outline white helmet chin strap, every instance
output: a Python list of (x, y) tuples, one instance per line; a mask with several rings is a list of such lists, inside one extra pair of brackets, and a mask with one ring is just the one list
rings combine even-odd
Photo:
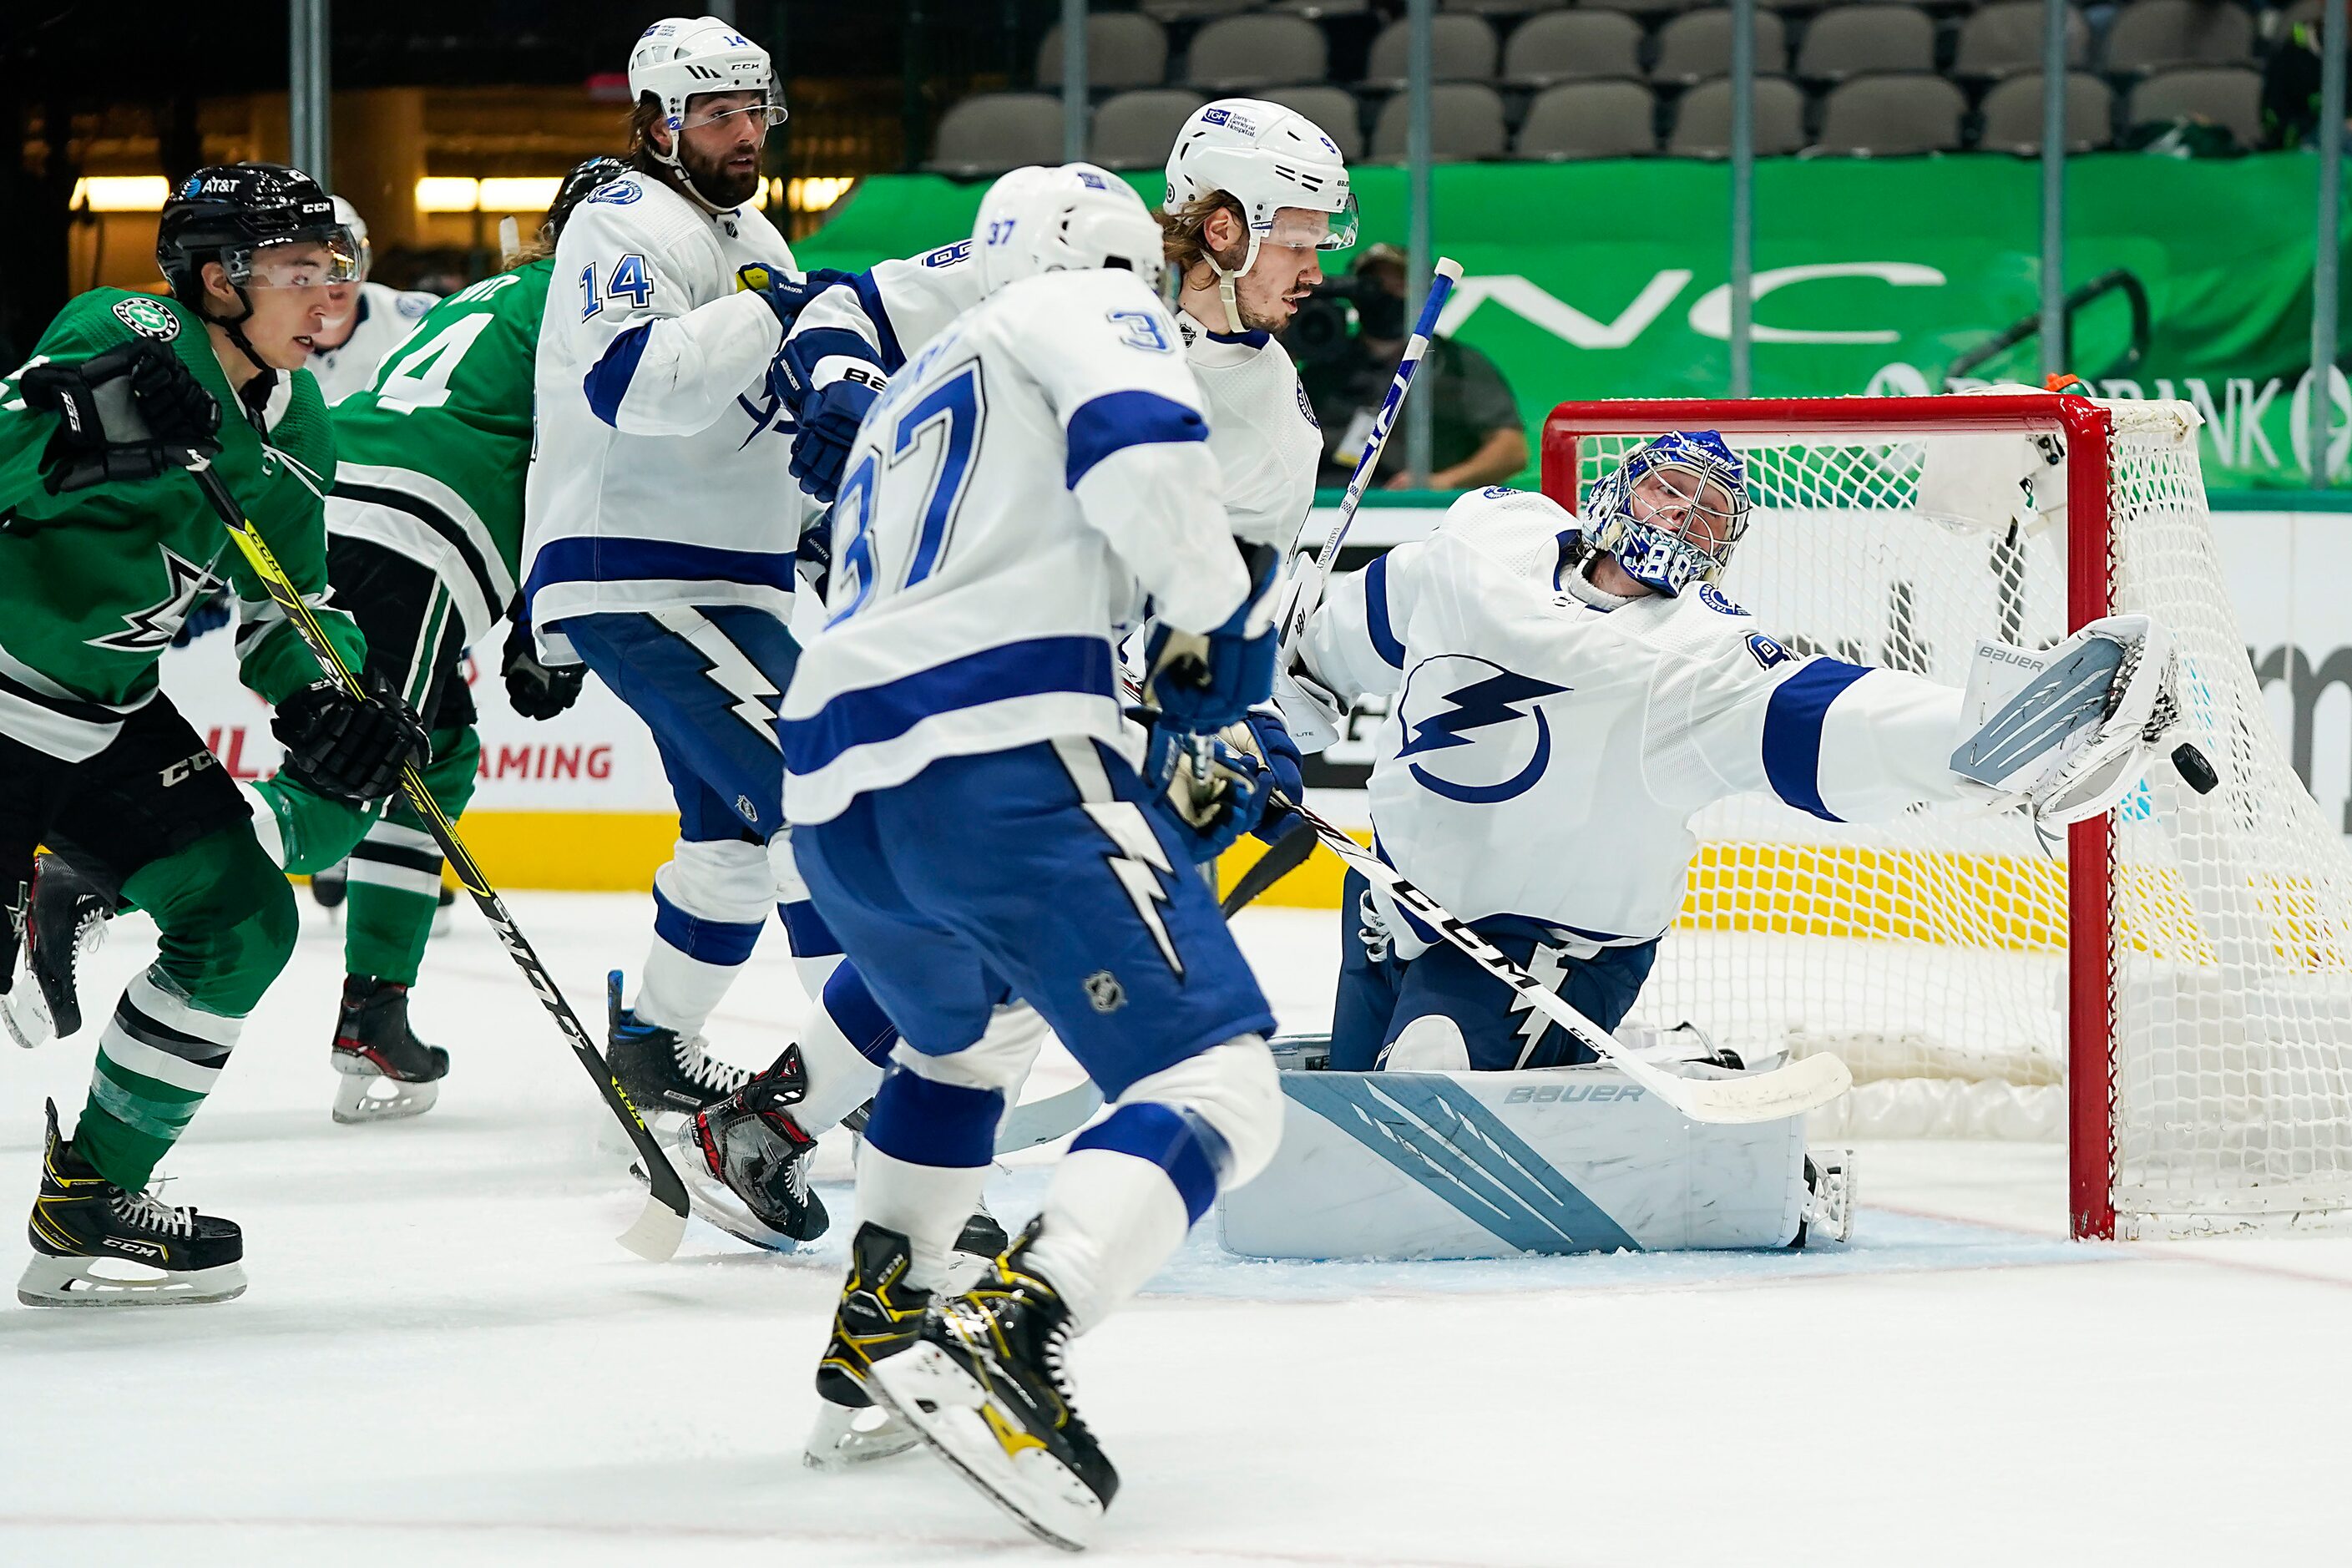
[(1238, 337), (1246, 331), (1236, 298), (1236, 282), (1249, 273), (1257, 258), (1262, 237), (1253, 228), (1248, 230), (1248, 244), (1243, 262), (1237, 269), (1228, 269), (1219, 263), (1213, 253), (1203, 245), (1202, 253), (1218, 279), (1218, 291), (1230, 333)]

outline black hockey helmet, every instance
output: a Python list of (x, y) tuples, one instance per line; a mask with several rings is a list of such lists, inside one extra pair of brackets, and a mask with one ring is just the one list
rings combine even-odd
[(337, 282), (356, 275), (361, 247), (350, 229), (337, 216), (331, 197), (304, 173), (281, 164), (250, 162), (198, 169), (164, 206), (159, 220), (157, 261), (175, 297), (194, 307), (203, 299), (202, 267), (208, 261), (220, 260), (240, 293), (255, 253), (264, 247), (309, 240), (326, 244), (337, 256)]
[(601, 186), (631, 172), (629, 165), (621, 159), (607, 155), (595, 155), (582, 162), (567, 174), (538, 231), (541, 244), (552, 248), (573, 209)]
[[(218, 322), (234, 342), (264, 375), (262, 386), (266, 392), (270, 370), (253, 351), (240, 326), (252, 311), (246, 289), (256, 254), (265, 247), (306, 241), (324, 243), (333, 257), (330, 281), (352, 281), (360, 275), (360, 244), (338, 216), (331, 196), (310, 175), (284, 164), (247, 162), (199, 168), (164, 205), (158, 223), (157, 261), (174, 296), (199, 314)], [(214, 317), (205, 309), (202, 270), (206, 262), (220, 261), (244, 309), (234, 320)]]

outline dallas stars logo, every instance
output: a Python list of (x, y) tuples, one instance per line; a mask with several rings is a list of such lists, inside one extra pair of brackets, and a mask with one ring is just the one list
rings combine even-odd
[(160, 300), (140, 296), (120, 300), (113, 308), (113, 314), (138, 335), (163, 342), (170, 342), (180, 332), (180, 321)]
[(159, 651), (167, 647), (199, 598), (216, 584), (211, 574), (167, 548), (159, 546), (170, 584), (164, 598), (148, 607), (121, 616), (128, 629), (87, 640), (89, 645), (117, 651), (141, 653)]

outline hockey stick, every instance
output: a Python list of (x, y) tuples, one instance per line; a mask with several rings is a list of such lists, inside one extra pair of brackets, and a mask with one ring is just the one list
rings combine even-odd
[[(540, 959), (412, 764), (402, 769), (401, 788), (413, 809), (423, 818), (461, 883), (466, 887), (598, 1088), (609, 1110), (621, 1121), (652, 1180), (645, 1211), (618, 1239), (625, 1247), (652, 1261), (674, 1257), (683, 1236), (689, 1203), (685, 1186)], [(243, 554), (324, 670), (352, 696), (364, 700), (365, 692), (258, 531), (206, 458), (197, 456), (185, 465)]]
[(1221, 902), (1220, 912), (1228, 920), (1309, 858), (1317, 841), (1313, 829), (1302, 821), (1295, 821), (1286, 826), (1264, 853), (1243, 874)]
[(1303, 805), (1276, 794), (1276, 803), (1293, 810), (1343, 862), (1388, 892), (1400, 907), (1429, 924), (1486, 972), (1507, 985), (1578, 1041), (1696, 1122), (1748, 1124), (1799, 1115), (1834, 1100), (1852, 1088), (1851, 1075), (1841, 1058), (1827, 1053), (1808, 1056), (1776, 1069), (1720, 1079), (1684, 1078), (1663, 1070), (1633, 1053), (1387, 864)]
[[(1435, 332), (1437, 322), (1463, 268), (1457, 261), (1442, 258), (1436, 262), (1427, 297), (1340, 503), (1339, 514), (1312, 565), (1302, 569), (1302, 580), (1286, 615), (1277, 644), (1276, 670), (1287, 670), (1292, 654), (1336, 564), (1339, 550), (1350, 528), (1403, 403)], [(1303, 578), (1307, 571), (1315, 574), (1311, 584)]]

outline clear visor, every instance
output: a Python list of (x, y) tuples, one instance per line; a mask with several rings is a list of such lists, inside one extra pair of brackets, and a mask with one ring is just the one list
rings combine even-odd
[(233, 251), (222, 258), (231, 283), (245, 288), (308, 289), (354, 281), (361, 276), (360, 249), (347, 228), (339, 227), (331, 237), (292, 240), (260, 247), (251, 251)]
[(742, 101), (749, 95), (734, 94), (698, 95), (688, 100), (681, 128), (688, 131), (719, 123), (737, 124), (755, 122), (766, 127), (782, 123), (789, 118), (785, 104), (763, 94), (751, 101)]
[(1720, 480), (1686, 467), (1672, 464), (1647, 472), (1633, 487), (1627, 504), (1633, 521), (1668, 533), (1720, 567), (1747, 528), (1748, 510)]
[(1349, 248), (1357, 243), (1358, 210), (1352, 193), (1342, 210), (1336, 214), (1289, 206), (1278, 209), (1263, 233), (1263, 243), (1279, 247), (1331, 250)]

